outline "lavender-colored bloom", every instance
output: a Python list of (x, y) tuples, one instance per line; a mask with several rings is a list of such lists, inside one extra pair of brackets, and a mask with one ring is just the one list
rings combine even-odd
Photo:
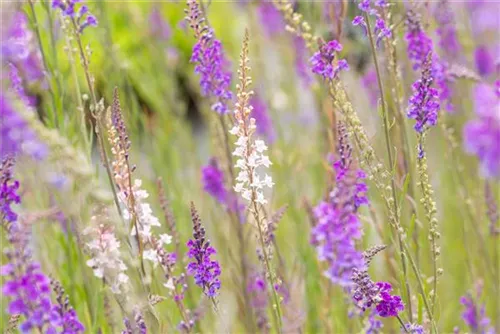
[(482, 175), (488, 178), (500, 178), (500, 145), (497, 144), (500, 142), (500, 115), (498, 111), (500, 110), (500, 96), (496, 94), (494, 89), (490, 86), (486, 84), (479, 84), (475, 89), (474, 99), (477, 118), (470, 120), (464, 127), (464, 145), (467, 152), (478, 156)]
[(205, 229), (201, 226), (201, 221), (193, 203), (191, 205), (191, 216), (193, 224), (193, 238), (188, 241), (187, 245), (189, 249), (187, 254), (188, 258), (193, 259), (186, 267), (187, 274), (194, 277), (195, 283), (201, 287), (206, 295), (211, 298), (216, 296), (221, 285), (219, 277), (221, 273), (221, 269), (219, 263), (215, 260), (211, 260), (211, 256), (216, 254), (216, 250), (211, 246), (209, 241), (205, 237)]
[(269, 115), (267, 106), (258, 94), (254, 94), (250, 100), (250, 104), (253, 108), (251, 113), (251, 117), (255, 119), (257, 127), (257, 134), (265, 137), (267, 142), (271, 143), (275, 140), (275, 135), (271, 117)]
[(47, 156), (48, 150), (45, 144), (41, 143), (26, 121), (16, 110), (12, 100), (2, 92), (0, 92), (0, 118), (3, 122), (0, 122), (0, 159), (8, 155), (15, 155), (19, 153), (23, 153), (28, 155), (37, 160), (42, 160)]
[(374, 283), (369, 276), (367, 271), (368, 263), (362, 269), (356, 268), (353, 269), (352, 278), (353, 283), (352, 292), (352, 298), (354, 303), (363, 312), (374, 307), (376, 314), (382, 317), (392, 317), (397, 315), (404, 310), (404, 305), (400, 296), (391, 295), (392, 285), (386, 282), (380, 282)]
[(404, 306), (400, 296), (394, 296), (390, 294), (392, 287), (390, 283), (384, 282), (375, 283), (379, 289), (379, 296), (381, 299), (381, 301), (378, 301), (376, 307), (377, 314), (383, 317), (388, 317), (397, 316), (398, 313), (404, 310)]
[(59, 332), (67, 334), (74, 334), (83, 333), (85, 329), (83, 325), (79, 320), (76, 312), (70, 304), (69, 299), (60, 283), (53, 280), (52, 282), (54, 291), (56, 295), (57, 303), (53, 307), (52, 311), (59, 315), (60, 324), (57, 326), (61, 328)]
[(482, 291), (482, 283), (478, 283), (475, 290), (475, 295), (474, 297), (469, 293), (465, 295), (460, 298), (460, 302), (465, 308), (462, 314), (462, 318), (467, 326), (475, 333), (487, 334), (491, 334), (495, 333), (494, 328), (490, 326), (491, 320), (486, 316), (485, 309), (485, 305), (480, 305), (478, 301), (480, 298)]
[(421, 133), (425, 131), (428, 127), (436, 125), (439, 107), (438, 93), (437, 89), (431, 87), (434, 80), (432, 73), (432, 66), (431, 55), (429, 54), (424, 64), (423, 65), (421, 78), (412, 85), (413, 95), (409, 101), (409, 106), (407, 114), (408, 117), (417, 121), (414, 128), (417, 132)]
[(268, 37), (272, 37), (282, 33), (285, 31), (285, 24), (283, 18), (281, 14), (275, 6), (271, 2), (263, 1), (258, 5), (257, 10), (261, 25), (264, 29), (265, 32)]
[(360, 239), (362, 234), (361, 223), (357, 215), (359, 206), (368, 202), (365, 196), (367, 188), (362, 180), (365, 176), (363, 172), (356, 168), (351, 156), (352, 150), (347, 140), (347, 135), (343, 126), (339, 123), (339, 150), (338, 154), (340, 158), (334, 165), (337, 174), (336, 179), (337, 184), (327, 200), (322, 202), (314, 208), (314, 213), (317, 223), (311, 233), (311, 242), (316, 248), (319, 260), (328, 262), (329, 267), (325, 274), (332, 282), (343, 287), (352, 286), (351, 275), (354, 268), (363, 266), (364, 262), (362, 254), (356, 250), (356, 240)]
[(24, 88), (22, 80), (19, 74), (19, 72), (17, 68), (14, 64), (10, 63), (9, 64), (9, 76), (11, 85), (13, 89), (16, 93), (19, 99), (24, 102), (27, 106), (33, 107), (36, 103), (36, 99), (33, 97), (27, 95)]
[(478, 72), (482, 77), (486, 77), (495, 72), (495, 61), (492, 54), (490, 50), (487, 46), (483, 45), (479, 45), (476, 49), (474, 55), (475, 65)]
[(347, 61), (344, 59), (337, 59), (336, 53), (342, 51), (342, 46), (337, 40), (333, 40), (328, 42), (321, 45), (319, 51), (314, 54), (310, 59), (311, 68), (313, 73), (323, 76), (326, 79), (333, 79), (337, 77), (338, 73), (342, 70), (348, 70), (349, 67)]
[(75, 24), (79, 33), (83, 33), (84, 29), (89, 26), (97, 26), (98, 23), (96, 17), (90, 13), (86, 5), (81, 5), (77, 11), (76, 6), (77, 3), (82, 3), (82, 0), (52, 0), (52, 9), (60, 9), (65, 17), (70, 18)]
[(13, 16), (8, 27), (4, 31), (0, 39), (0, 47), (2, 59), (6, 64), (10, 63), (14, 64), (16, 68), (22, 72), (21, 78), (22, 76), (27, 83), (30, 84), (43, 79), (44, 75), (42, 70), (39, 52), (36, 48), (36, 43), (34, 42), (33, 33), (29, 30), (26, 16), (21, 12), (16, 12)]
[(6, 255), (8, 263), (0, 268), (0, 275), (5, 276), (4, 284), (2, 288), (2, 292), (4, 296), (10, 299), (6, 312), (11, 315), (24, 315), (24, 321), (20, 324), (19, 328), (22, 333), (31, 333), (33, 329), (37, 329), (42, 333), (57, 333), (56, 327), (60, 322), (59, 314), (53, 311), (50, 299), (50, 282), (40, 269), (40, 265), (32, 260), (31, 252), (29, 248), (29, 234), (27, 230), (23, 229), (23, 225), (13, 221), (8, 227), (7, 239), (12, 247), (6, 250)]
[(444, 54), (448, 60), (454, 60), (460, 53), (461, 49), (456, 30), (454, 14), (450, 6), (449, 0), (443, 0), (438, 2), (435, 9), (434, 14), (435, 19), (438, 26), (436, 30), (439, 37), (439, 47), (443, 50)]
[[(392, 32), (389, 28), (382, 16), (380, 9), (389, 5), (386, 1), (375, 1), (373, 5), (372, 5), (370, 0), (364, 0), (359, 3), (358, 8), (366, 14), (375, 18), (374, 33), (376, 37), (376, 45), (378, 46), (381, 40), (386, 37), (388, 38), (392, 36)], [(362, 27), (365, 35), (367, 35), (368, 31), (367, 24), (363, 16), (356, 16), (351, 23), (355, 26), (359, 26), (358, 25)]]
[(161, 7), (155, 4), (149, 16), (150, 31), (152, 35), (165, 41), (170, 39), (171, 35), (171, 28), (169, 24), (162, 16), (161, 11)]
[(415, 323), (414, 324), (410, 323), (406, 323), (408, 324), (405, 324), (406, 332), (402, 328), (401, 333), (420, 334), (424, 334), (425, 332), (423, 326), (420, 325)]
[(226, 204), (228, 194), (224, 184), (224, 176), (223, 171), (219, 168), (216, 158), (211, 158), (209, 164), (202, 168), (202, 180), (203, 186), (205, 191), (222, 204)]
[(13, 222), (17, 220), (17, 214), (12, 210), (11, 205), (20, 203), (20, 197), (18, 193), (19, 185), (19, 181), (13, 179), (12, 174), (12, 170), (14, 163), (13, 158), (8, 156), (2, 162), (0, 166), (0, 223), (4, 224), (3, 223), (5, 219), (6, 222)]
[(366, 334), (375, 334), (380, 333), (380, 330), (383, 326), (383, 322), (376, 318), (376, 312), (372, 310), (368, 318), (368, 325), (365, 331)]
[(433, 48), (432, 40), (429, 37), (424, 31), (420, 21), (420, 16), (416, 13), (412, 11), (408, 11), (407, 16), (406, 24), (407, 28), (407, 32), (404, 39), (408, 42), (407, 50), (409, 59), (412, 61), (414, 70), (420, 69), (423, 65), (425, 61), (428, 54), (432, 52)]
[(301, 80), (302, 85), (307, 88), (312, 82), (312, 77), (309, 68), (307, 64), (307, 55), (308, 51), (306, 47), (305, 42), (303, 38), (299, 36), (293, 36), (293, 43), (295, 51), (294, 53), (295, 57), (295, 65), (296, 71), (298, 75)]
[(193, 48), (192, 55), (190, 61), (196, 64), (194, 72), (200, 76), (201, 93), (204, 95), (217, 101), (212, 105), (212, 109), (220, 114), (225, 114), (229, 112), (229, 102), (233, 96), (230, 89), (231, 77), (231, 73), (227, 70), (228, 62), (226, 58), (220, 41), (215, 38), (213, 30), (205, 24), (205, 20), (196, 0), (188, 0), (188, 7), (189, 7), (187, 19), (191, 27), (194, 31), (197, 41)]

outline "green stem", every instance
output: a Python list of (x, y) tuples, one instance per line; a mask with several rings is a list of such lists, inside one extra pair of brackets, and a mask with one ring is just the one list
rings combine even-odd
[[(388, 113), (386, 107), (385, 97), (382, 83), (376, 49), (371, 30), (370, 21), (368, 16), (365, 12), (365, 19), (374, 62), (377, 75), (377, 80), (381, 98), (382, 110), (382, 115), (384, 126), (384, 132), (387, 152), (391, 174), (393, 171), (393, 161), (390, 136), (389, 131), (389, 126)], [(398, 228), (396, 231), (398, 238), (401, 259), (406, 291), (406, 299), (410, 321), (413, 319), (412, 313), (411, 294), (403, 248), (402, 245), (402, 240), (400, 232)], [(399, 220), (399, 213), (394, 175), (391, 179), (391, 186), (393, 201), (395, 220)]]

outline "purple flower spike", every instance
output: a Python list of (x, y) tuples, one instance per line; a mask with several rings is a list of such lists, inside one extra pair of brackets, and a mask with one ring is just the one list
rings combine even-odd
[(349, 67), (347, 61), (343, 59), (340, 60), (336, 58), (336, 53), (342, 51), (343, 47), (338, 41), (332, 40), (320, 46), (320, 50), (313, 55), (310, 60), (313, 74), (314, 73), (322, 76), (326, 79), (332, 79), (336, 78), (339, 72), (343, 70), (348, 70)]
[(431, 87), (434, 79), (432, 73), (432, 59), (430, 54), (429, 54), (423, 66), (421, 79), (415, 82), (412, 87), (413, 91), (413, 95), (409, 101), (409, 106), (407, 114), (409, 118), (417, 120), (414, 128), (417, 132), (421, 133), (425, 131), (428, 127), (436, 125), (437, 121), (438, 112), (440, 105), (438, 99), (438, 93), (437, 89)]
[(216, 297), (221, 286), (220, 278), (221, 270), (219, 263), (215, 260), (211, 260), (210, 257), (216, 253), (215, 249), (211, 246), (209, 241), (205, 239), (205, 229), (202, 227), (200, 219), (193, 202), (191, 205), (191, 216), (193, 224), (193, 238), (188, 241), (187, 245), (189, 249), (187, 254), (188, 258), (193, 259), (186, 267), (187, 274), (194, 277), (195, 283), (202, 288), (204, 293), (211, 298)]
[(233, 97), (230, 87), (231, 81), (231, 73), (227, 69), (229, 65), (224, 53), (221, 42), (215, 38), (213, 30), (205, 24), (205, 20), (196, 0), (188, 0), (187, 20), (194, 31), (197, 41), (193, 48), (191, 62), (196, 63), (195, 69), (195, 73), (200, 76), (200, 81), (201, 91), (204, 96), (211, 98), (215, 101), (212, 106), (212, 109), (220, 114), (225, 114), (229, 112), (229, 102)]
[(224, 185), (224, 176), (223, 171), (219, 168), (216, 158), (211, 158), (209, 164), (202, 168), (202, 182), (204, 186), (204, 190), (214, 198), (221, 204), (226, 204), (228, 194), (226, 189)]
[(83, 2), (80, 0), (52, 0), (52, 9), (60, 9), (65, 17), (69, 18), (75, 22), (77, 29), (79, 33), (83, 33), (84, 29), (89, 26), (97, 26), (98, 22), (95, 16), (91, 14), (87, 6), (82, 4), (78, 10), (76, 8), (76, 4)]
[(434, 14), (436, 21), (438, 25), (436, 31), (439, 37), (439, 45), (445, 56), (448, 61), (455, 60), (460, 53), (461, 47), (459, 42), (455, 25), (455, 21), (454, 14), (449, 4), (448, 0), (444, 0), (439, 2), (436, 6)]
[(481, 296), (483, 287), (482, 282), (477, 282), (475, 289), (475, 297), (470, 293), (465, 295), (460, 298), (460, 302), (465, 308), (462, 314), (462, 318), (465, 323), (474, 333), (491, 334), (495, 333), (494, 329), (491, 325), (491, 320), (486, 316), (485, 307), (484, 305), (480, 305), (478, 302)]
[(337, 173), (336, 180), (336, 187), (331, 193), (327, 201), (322, 202), (314, 208), (314, 213), (317, 223), (311, 233), (311, 242), (316, 248), (319, 260), (328, 262), (329, 267), (325, 274), (332, 282), (343, 287), (348, 287), (352, 285), (351, 275), (354, 268), (364, 266), (363, 255), (355, 249), (356, 241), (361, 238), (361, 223), (357, 215), (357, 211), (360, 205), (366, 204), (368, 201), (365, 195), (367, 188), (363, 182), (364, 174), (361, 170), (357, 170), (351, 157), (352, 150), (347, 140), (347, 135), (343, 126), (339, 123), (339, 150), (338, 155), (340, 159), (333, 165)]
[(407, 19), (406, 23), (407, 27), (407, 32), (405, 38), (408, 44), (407, 48), (408, 52), (408, 58), (412, 61), (414, 70), (420, 69), (423, 65), (428, 54), (432, 52), (433, 48), (432, 41), (422, 28), (419, 15), (412, 11), (407, 12)]

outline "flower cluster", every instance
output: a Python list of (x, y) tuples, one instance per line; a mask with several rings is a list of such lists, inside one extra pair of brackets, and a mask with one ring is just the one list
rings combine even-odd
[(42, 333), (57, 333), (56, 327), (60, 321), (58, 313), (52, 311), (52, 305), (50, 299), (50, 281), (42, 271), (39, 264), (33, 261), (29, 243), (30, 234), (21, 222), (17, 222), (7, 226), (7, 238), (11, 248), (6, 249), (5, 253), (8, 263), (0, 268), (0, 275), (6, 277), (2, 289), (2, 294), (11, 299), (6, 312), (11, 315), (24, 315), (24, 320), (19, 327), (22, 333), (29, 333), (36, 329)]
[(362, 234), (361, 223), (357, 215), (357, 211), (360, 205), (368, 203), (365, 194), (368, 189), (362, 180), (365, 176), (363, 172), (357, 169), (351, 156), (352, 150), (347, 140), (347, 135), (343, 126), (339, 123), (339, 159), (334, 165), (337, 174), (335, 189), (331, 192), (327, 201), (323, 201), (314, 208), (314, 215), (317, 223), (311, 233), (311, 242), (316, 248), (319, 260), (328, 262), (329, 267), (325, 275), (334, 283), (344, 287), (352, 286), (351, 275), (353, 269), (362, 267), (364, 263), (362, 254), (356, 250), (356, 240), (360, 239)]
[(42, 160), (48, 155), (48, 149), (46, 145), (40, 141), (35, 133), (30, 127), (27, 121), (19, 113), (17, 109), (18, 105), (8, 96), (2, 92), (0, 92), (0, 117), (2, 121), (0, 124), (0, 159), (8, 155), (15, 155), (21, 153), (23, 153), (31, 157), (36, 160)]
[(53, 311), (59, 315), (60, 322), (59, 327), (61, 327), (60, 333), (70, 334), (74, 334), (83, 333), (85, 329), (83, 325), (79, 320), (75, 310), (73, 308), (69, 303), (69, 299), (60, 283), (54, 280), (51, 281), (53, 288), (56, 295), (57, 303), (53, 307)]
[(437, 3), (434, 11), (434, 15), (436, 22), (438, 25), (436, 31), (439, 37), (439, 45), (448, 60), (452, 60), (457, 58), (460, 53), (460, 44), (458, 40), (457, 31), (456, 31), (454, 14), (451, 8), (448, 0), (444, 0)]
[(423, 66), (425, 61), (427, 57), (433, 50), (433, 46), (432, 41), (426, 33), (423, 28), (421, 24), (420, 17), (416, 12), (410, 10), (407, 14), (407, 18), (406, 22), (407, 28), (407, 32), (405, 38), (408, 44), (407, 48), (408, 54), (409, 59), (412, 61), (414, 70), (418, 70)]
[(356, 306), (364, 312), (366, 310), (374, 307), (377, 314), (382, 317), (388, 317), (397, 316), (399, 312), (404, 311), (404, 305), (400, 296), (395, 296), (391, 295), (392, 285), (386, 282), (380, 282), (374, 283), (371, 279), (368, 273), (368, 267), (373, 257), (379, 252), (385, 248), (385, 246), (376, 246), (363, 253), (365, 265), (361, 267), (353, 269), (351, 278), (353, 282), (352, 293), (352, 298)]
[(205, 191), (218, 201), (218, 202), (225, 205), (227, 198), (228, 194), (224, 184), (224, 176), (223, 172), (219, 167), (216, 159), (212, 158), (208, 164), (202, 168), (202, 183)]
[(59, 8), (62, 12), (64, 16), (70, 18), (74, 22), (78, 30), (81, 34), (87, 26), (97, 26), (98, 23), (96, 17), (90, 13), (87, 5), (81, 5), (77, 11), (76, 4), (82, 2), (82, 0), (52, 0), (52, 8), (55, 9)]
[(124, 318), (124, 321), (125, 329), (121, 331), (121, 334), (147, 334), (147, 327), (141, 312), (139, 310), (135, 310), (134, 313), (135, 313), (134, 318), (134, 324), (132, 324), (128, 318)]
[(479, 299), (482, 292), (482, 282), (479, 282), (476, 287), (476, 292), (474, 297), (469, 293), (461, 297), (460, 302), (465, 308), (462, 314), (462, 318), (467, 326), (471, 329), (472, 332), (476, 333), (491, 334), (495, 333), (494, 328), (490, 326), (491, 320), (486, 316), (485, 309), (485, 305), (479, 305), (477, 301)]
[(237, 87), (238, 91), (237, 96), (238, 100), (234, 114), (236, 122), (235, 126), (228, 132), (238, 137), (233, 155), (238, 157), (235, 167), (240, 170), (236, 179), (237, 183), (234, 187), (235, 192), (240, 193), (245, 200), (262, 204), (266, 204), (267, 200), (264, 195), (263, 191), (264, 187), (272, 188), (274, 184), (271, 176), (266, 174), (262, 179), (258, 172), (259, 167), (263, 167), (268, 168), (272, 164), (268, 156), (264, 153), (268, 148), (263, 140), (254, 140), (253, 135), (255, 134), (257, 127), (255, 118), (250, 117), (253, 108), (249, 103), (254, 91), (247, 91), (252, 82), (251, 77), (247, 74), (248, 68), (247, 45), (245, 44), (241, 54), (239, 74), (240, 83)]
[(255, 94), (250, 100), (250, 103), (252, 107), (251, 117), (255, 118), (257, 127), (256, 132), (257, 134), (264, 137), (270, 143), (274, 142), (275, 136), (272, 120), (269, 113), (267, 106), (263, 100), (259, 95)]
[(90, 237), (90, 241), (86, 244), (93, 257), (87, 261), (87, 265), (93, 268), (94, 274), (97, 278), (105, 279), (106, 283), (110, 286), (113, 293), (118, 294), (127, 291), (129, 278), (126, 274), (127, 267), (121, 258), (120, 247), (120, 242), (116, 238), (113, 228), (99, 222), (107, 218), (105, 213), (101, 214), (96, 214), (91, 218), (92, 222), (90, 226), (84, 230), (84, 234)]
[(500, 94), (492, 87), (486, 84), (478, 84), (474, 91), (475, 108), (477, 117), (467, 122), (464, 128), (464, 145), (467, 152), (478, 156), (480, 163), (481, 173), (488, 178), (500, 178), (500, 145), (497, 145), (500, 141), (500, 106)]
[(41, 65), (41, 59), (39, 50), (36, 48), (36, 44), (33, 37), (33, 33), (29, 29), (27, 19), (24, 13), (20, 11), (16, 11), (13, 15), (9, 25), (2, 33), (0, 41), (0, 47), (2, 59), (5, 63), (11, 63), (22, 72), (22, 76), (27, 83), (30, 84), (40, 80), (44, 77), (44, 74)]
[(9, 63), (9, 77), (12, 88), (17, 95), (18, 98), (27, 106), (31, 107), (35, 106), (36, 100), (35, 98), (26, 94), (24, 86), (18, 70), (16, 66), (12, 63)]
[[(375, 22), (374, 33), (376, 36), (376, 45), (378, 46), (380, 41), (384, 38), (390, 38), (392, 35), (392, 31), (387, 25), (381, 13), (380, 9), (388, 6), (388, 3), (384, 0), (374, 2), (373, 7), (371, 1), (372, 0), (362, 0), (358, 6), (359, 9), (364, 12), (368, 15), (375, 17)], [(355, 26), (361, 26), (366, 34), (368, 33), (368, 29), (367, 24), (363, 16), (356, 16), (351, 23)]]
[(0, 222), (3, 224), (4, 221), (9, 222), (13, 222), (17, 220), (17, 214), (12, 210), (11, 205), (20, 203), (20, 197), (18, 193), (19, 185), (19, 181), (12, 179), (12, 170), (14, 163), (14, 159), (8, 155), (1, 163), (0, 168)]
[(425, 332), (423, 326), (420, 325), (415, 323), (406, 323), (405, 326), (406, 332), (412, 334), (424, 334)]
[(336, 53), (342, 51), (343, 47), (337, 40), (333, 40), (322, 44), (319, 49), (310, 59), (311, 68), (313, 73), (323, 76), (326, 79), (332, 79), (336, 78), (339, 72), (343, 70), (348, 70), (349, 68), (347, 61), (344, 59), (337, 59)]
[(432, 58), (431, 54), (428, 54), (423, 65), (421, 78), (412, 85), (413, 94), (409, 101), (409, 105), (407, 113), (408, 117), (417, 121), (413, 128), (419, 133), (423, 133), (428, 127), (436, 125), (437, 121), (438, 112), (440, 105), (438, 99), (438, 90), (432, 87), (434, 79), (432, 71)]
[(193, 203), (191, 203), (191, 217), (193, 224), (193, 238), (188, 241), (187, 245), (189, 249), (187, 254), (188, 258), (193, 259), (186, 267), (187, 274), (193, 276), (196, 284), (201, 287), (206, 295), (211, 298), (216, 296), (221, 285), (219, 277), (221, 273), (221, 269), (219, 264), (216, 260), (212, 260), (211, 256), (216, 254), (216, 250), (210, 245), (210, 241), (206, 239), (204, 226), (202, 227), (200, 218)]
[(212, 105), (212, 109), (220, 114), (225, 114), (229, 112), (228, 104), (233, 96), (230, 90), (231, 74), (227, 68), (229, 63), (225, 57), (221, 42), (215, 38), (213, 30), (205, 24), (205, 20), (196, 0), (188, 0), (188, 7), (186, 20), (190, 23), (190, 27), (194, 30), (195, 37), (197, 41), (193, 48), (192, 56), (190, 61), (196, 63), (195, 72), (200, 75), (200, 82), (201, 90), (203, 95), (215, 99), (217, 101)]

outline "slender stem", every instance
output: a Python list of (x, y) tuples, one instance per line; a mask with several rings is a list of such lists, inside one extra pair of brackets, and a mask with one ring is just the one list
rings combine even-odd
[[(115, 187), (106, 148), (104, 141), (104, 127), (102, 123), (101, 116), (100, 114), (94, 114), (96, 122), (96, 127), (95, 131), (98, 138), (99, 143), (101, 151), (104, 161), (104, 165), (106, 170), (113, 194), (114, 199), (119, 215), (122, 216), (118, 198)], [(77, 43), (80, 56), (83, 65), (84, 71), (85, 76), (89, 90), (91, 94), (93, 104), (94, 112), (96, 112), (98, 107), (98, 103), (90, 75), (89, 68), (89, 64), (83, 48), (82, 42), (79, 35), (78, 28), (73, 17), (71, 20), (73, 27), (75, 36)]]
[(403, 242), (403, 246), (406, 252), (406, 256), (408, 256), (409, 261), (412, 268), (417, 279), (418, 284), (420, 292), (421, 295), (424, 302), (424, 305), (430, 321), (432, 326), (433, 332), (437, 334), (438, 330), (432, 313), (429, 304), (429, 302), (426, 295), (420, 273), (412, 257), (411, 256), (407, 245)]
[(398, 314), (397, 316), (396, 314), (396, 317), (401, 326), (405, 333), (409, 333), (409, 332), (404, 323)]
[[(377, 75), (377, 80), (381, 98), (382, 110), (382, 116), (384, 124), (384, 130), (386, 146), (391, 175), (393, 170), (393, 162), (391, 142), (389, 131), (389, 127), (388, 112), (387, 112), (385, 99), (377, 55), (370, 24), (369, 16), (365, 13), (365, 19), (374, 62)], [(412, 321), (412, 313), (411, 294), (403, 248), (401, 234), (399, 230), (396, 230), (398, 238), (403, 272), (405, 283), (407, 304), (410, 321)], [(399, 213), (394, 176), (391, 176), (391, 185), (395, 219), (398, 220)]]

